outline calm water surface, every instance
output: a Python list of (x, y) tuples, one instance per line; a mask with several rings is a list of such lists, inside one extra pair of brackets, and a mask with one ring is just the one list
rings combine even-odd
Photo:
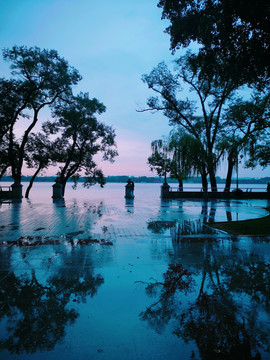
[(267, 201), (197, 201), (181, 200), (163, 201), (159, 198), (160, 184), (135, 184), (135, 200), (124, 200), (124, 184), (109, 184), (103, 189), (97, 188), (72, 190), (68, 184), (65, 200), (52, 202), (51, 183), (37, 183), (34, 187), (29, 200), (24, 199), (19, 203), (3, 202), (0, 208), (0, 359), (173, 359), (270, 359), (270, 257), (268, 237), (232, 237), (227, 234), (213, 230), (205, 223), (210, 220), (220, 221), (241, 220), (265, 216)]

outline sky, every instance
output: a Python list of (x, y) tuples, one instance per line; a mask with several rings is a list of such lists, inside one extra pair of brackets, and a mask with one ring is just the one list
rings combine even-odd
[[(142, 75), (148, 73), (163, 60), (168, 64), (181, 55), (178, 51), (173, 57), (170, 51), (170, 38), (164, 31), (169, 22), (161, 19), (162, 10), (157, 7), (158, 0), (139, 0), (135, 1), (117, 0), (0, 0), (0, 49), (9, 48), (14, 45), (37, 46), (41, 48), (54, 49), (74, 67), (78, 69), (83, 78), (74, 89), (74, 93), (82, 92), (89, 92), (90, 97), (97, 97), (106, 107), (106, 113), (102, 115), (101, 120), (115, 129), (119, 155), (114, 163), (103, 162), (99, 164), (106, 175), (152, 176), (157, 174), (151, 172), (147, 163), (147, 159), (151, 154), (151, 141), (158, 139), (168, 134), (171, 129), (166, 118), (161, 113), (139, 112), (135, 111), (145, 107), (147, 98), (153, 94), (141, 80)], [(239, 168), (239, 177), (250, 176), (254, 177), (269, 176), (270, 170), (256, 169), (252, 171)], [(8, 64), (0, 58), (0, 76), (9, 77)], [(41, 116), (40, 122), (48, 120), (49, 113), (44, 112)], [(218, 175), (225, 177), (225, 168), (221, 167), (218, 171)]]

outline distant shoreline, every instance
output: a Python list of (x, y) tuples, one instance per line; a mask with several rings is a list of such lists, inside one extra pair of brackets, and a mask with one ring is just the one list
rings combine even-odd
[[(131, 179), (136, 183), (158, 183), (162, 184), (165, 179), (157, 177), (137, 176), (139, 177), (130, 176)], [(239, 184), (267, 184), (267, 182), (270, 182), (270, 177), (266, 177), (262, 178), (239, 178), (238, 180)], [(105, 177), (107, 183), (126, 183), (129, 177), (129, 176), (123, 175), (124, 176), (111, 176)], [(43, 177), (37, 177), (34, 182), (54, 182), (57, 176), (45, 176)], [(187, 180), (184, 180), (184, 184), (186, 183), (201, 184), (201, 180), (200, 176), (195, 178), (191, 178)], [(13, 182), (12, 178), (8, 176), (3, 176), (0, 182)], [(31, 176), (22, 176), (22, 182), (30, 182)], [(217, 184), (225, 184), (225, 179), (217, 177)], [(167, 178), (168, 183), (178, 184), (178, 180)], [(236, 180), (234, 177), (232, 180), (232, 184), (236, 184)], [(83, 182), (85, 178), (81, 178), (78, 182)]]

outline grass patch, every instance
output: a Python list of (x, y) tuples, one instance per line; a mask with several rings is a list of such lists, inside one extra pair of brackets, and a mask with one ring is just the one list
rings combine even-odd
[[(239, 221), (223, 222), (209, 223), (210, 226), (220, 230), (222, 230), (234, 235), (270, 235), (270, 215), (261, 218), (248, 220)], [(269, 207), (267, 210), (269, 211)]]

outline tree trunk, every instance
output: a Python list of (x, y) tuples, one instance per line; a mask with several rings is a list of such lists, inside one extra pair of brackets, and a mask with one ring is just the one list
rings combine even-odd
[(64, 198), (66, 183), (67, 183), (67, 179), (61, 179), (61, 182), (60, 182), (62, 185), (62, 195)]
[(226, 215), (227, 219), (228, 222), (232, 221), (232, 215), (231, 211), (226, 211)]
[(202, 187), (205, 197), (206, 200), (208, 196), (208, 194), (207, 196), (208, 192), (208, 184), (206, 172), (202, 172), (201, 174), (202, 182)]
[(165, 171), (164, 176), (164, 184), (167, 184), (167, 173)]
[(6, 167), (5, 165), (1, 171), (0, 176), (0, 181), (1, 179), (4, 175), (6, 171), (9, 166), (10, 165), (6, 165)]
[(21, 177), (22, 177), (21, 173), (19, 173), (16, 171), (14, 171), (12, 176), (14, 180), (14, 184), (21, 184)]
[(227, 172), (226, 181), (225, 185), (224, 192), (230, 192), (231, 183), (232, 177), (233, 168), (235, 164), (235, 162), (234, 158), (232, 154), (232, 152), (231, 151), (228, 157), (228, 168)]
[[(15, 183), (16, 183), (20, 184), (21, 182), (22, 173), (21, 172), (23, 165), (25, 152), (25, 148), (29, 135), (36, 124), (38, 120), (38, 115), (41, 108), (40, 106), (39, 109), (34, 109), (34, 113), (33, 120), (29, 127), (28, 127), (24, 133), (21, 144), (20, 144), (17, 155), (16, 162), (13, 161), (11, 162), (12, 166), (12, 175)], [(11, 156), (14, 156), (13, 152)]]
[(203, 291), (206, 278), (206, 271), (204, 268), (202, 279), (201, 286), (199, 292), (198, 299), (203, 295)]
[(211, 188), (212, 192), (217, 192), (217, 186), (215, 173), (213, 169), (209, 172), (210, 184), (211, 182)]
[(42, 168), (40, 165), (38, 168), (30, 180), (30, 181), (25, 194), (25, 198), (28, 198), (29, 196), (30, 191), (33, 185), (33, 183), (36, 177)]
[(179, 191), (182, 192), (183, 192), (183, 180), (182, 179), (178, 179), (179, 185)]

